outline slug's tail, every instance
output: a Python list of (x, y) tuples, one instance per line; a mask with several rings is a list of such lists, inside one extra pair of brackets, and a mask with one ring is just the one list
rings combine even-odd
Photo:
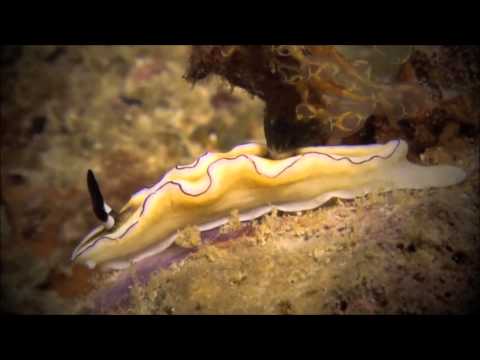
[(460, 168), (448, 165), (428, 166), (429, 167), (413, 164), (406, 161), (402, 165), (392, 169), (393, 173), (392, 175), (395, 183), (395, 188), (400, 188), (421, 189), (431, 187), (445, 187), (458, 184), (464, 181), (466, 177), (466, 173)]

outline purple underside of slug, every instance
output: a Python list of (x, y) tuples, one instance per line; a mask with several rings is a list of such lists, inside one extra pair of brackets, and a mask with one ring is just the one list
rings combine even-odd
[[(192, 254), (198, 251), (198, 248), (185, 248), (174, 244), (166, 250), (156, 255), (147, 258), (133, 265), (133, 272), (128, 270), (123, 270), (113, 286), (99, 290), (93, 294), (93, 308), (87, 310), (87, 312), (94, 313), (104, 312), (121, 306), (128, 306), (131, 294), (131, 289), (135, 284), (144, 285), (149, 281), (151, 275), (158, 270), (165, 269), (175, 263), (182, 261)], [(218, 243), (236, 239), (253, 231), (252, 221), (244, 222), (240, 229), (224, 234), (220, 233), (220, 227), (201, 232), (201, 239), (202, 245)]]

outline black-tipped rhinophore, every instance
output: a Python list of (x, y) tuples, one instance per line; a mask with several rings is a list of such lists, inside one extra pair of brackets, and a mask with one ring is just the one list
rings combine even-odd
[(108, 218), (108, 215), (104, 208), (104, 201), (98, 184), (92, 171), (89, 169), (87, 173), (87, 184), (92, 204), (93, 210), (98, 219), (102, 221), (102, 222), (106, 222)]

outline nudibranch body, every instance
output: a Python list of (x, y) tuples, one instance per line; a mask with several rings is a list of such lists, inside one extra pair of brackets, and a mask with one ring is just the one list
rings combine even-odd
[(115, 217), (115, 224), (101, 225), (88, 234), (74, 251), (72, 258), (91, 267), (100, 264), (108, 268), (123, 268), (134, 262), (163, 251), (174, 242), (177, 232), (187, 226), (195, 225), (202, 231), (217, 227), (227, 222), (230, 211), (238, 210), (241, 221), (252, 220), (276, 208), (285, 212), (315, 209), (333, 197), (349, 199), (371, 192), (398, 189), (417, 189), (448, 186), (460, 183), (466, 176), (461, 169), (451, 166), (420, 166), (407, 161), (407, 144), (401, 140), (394, 140), (382, 145), (352, 146), (324, 146), (300, 148), (294, 156), (279, 161), (267, 158), (268, 150), (264, 145), (251, 143), (238, 146), (225, 153), (206, 153), (189, 165), (178, 166), (167, 172), (157, 184), (137, 192)]

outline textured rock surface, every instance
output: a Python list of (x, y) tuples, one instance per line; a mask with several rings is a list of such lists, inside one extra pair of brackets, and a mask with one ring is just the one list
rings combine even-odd
[(298, 215), (268, 215), (253, 227), (254, 231), (216, 246), (205, 246), (193, 255), (175, 266), (152, 275), (146, 286), (139, 283), (131, 289), (131, 304), (106, 312), (167, 314), (178, 313), (223, 313), (230, 314), (266, 313), (275, 314), (298, 313), (467, 313), (478, 309), (479, 280), (478, 193), (472, 199), (472, 183), (456, 188), (414, 192), (398, 191), (384, 195), (375, 195), (353, 201), (335, 202), (321, 209)]

